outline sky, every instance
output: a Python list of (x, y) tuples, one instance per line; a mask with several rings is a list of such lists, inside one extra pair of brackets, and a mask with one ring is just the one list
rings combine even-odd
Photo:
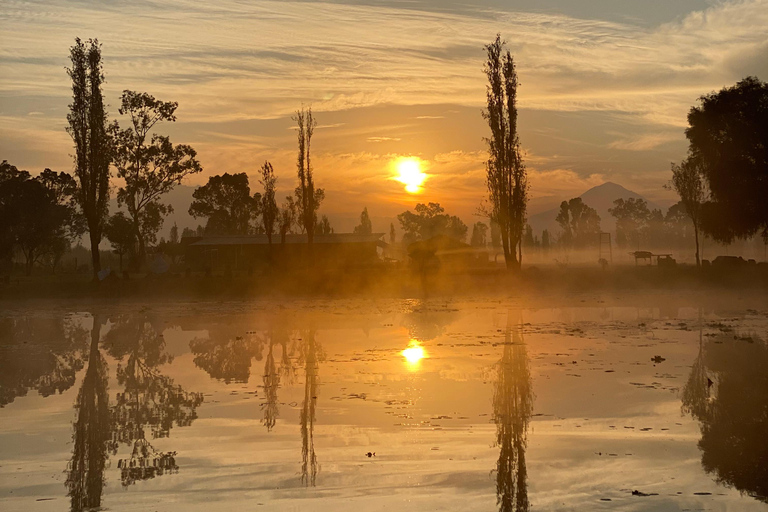
[[(605, 181), (614, 181), (660, 204), (671, 204), (675, 196), (662, 187), (670, 178), (670, 162), (682, 160), (686, 151), (686, 114), (699, 97), (751, 75), (768, 80), (768, 0), (720, 1), (694, 0), (478, 0), (466, 3), (454, 0), (221, 1), (204, 3), (185, 0), (102, 1), (4, 0), (0, 5), (0, 158), (35, 174), (45, 168), (72, 171), (72, 142), (65, 130), (71, 89), (65, 70), (74, 38), (98, 38), (103, 45), (106, 99), (111, 117), (118, 118), (119, 93), (125, 89), (147, 92), (162, 100), (179, 102), (176, 124), (159, 125), (156, 131), (195, 148), (205, 171), (184, 182), (197, 187), (214, 174), (246, 172), (257, 190), (256, 172), (266, 159), (275, 166), (281, 198), (296, 185), (296, 133), (291, 115), (303, 105), (312, 107), (319, 124), (312, 142), (315, 182), (327, 192), (322, 209), (339, 231), (350, 230), (364, 205), (370, 210), (375, 230), (388, 231), (389, 220), (419, 202), (437, 202), (470, 224), (486, 194), (484, 166), (488, 129), (481, 115), (485, 100), (484, 46), (501, 33), (516, 61), (519, 77), (519, 132), (531, 186), (530, 214), (546, 210)], [(394, 162), (406, 156), (418, 159), (428, 177), (418, 195), (409, 193), (394, 179)]]

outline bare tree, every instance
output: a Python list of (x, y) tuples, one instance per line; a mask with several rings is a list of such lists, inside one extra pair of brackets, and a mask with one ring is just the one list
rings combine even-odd
[(516, 252), (520, 246), (525, 225), (528, 194), (527, 172), (521, 156), (517, 127), (517, 88), (518, 84), (514, 61), (509, 51), (505, 51), (505, 42), (497, 35), (496, 40), (485, 47), (487, 54), (487, 60), (484, 70), (488, 79), (487, 94), (487, 110), (483, 114), (491, 130), (491, 137), (485, 139), (488, 145), (489, 157), (486, 163), (487, 179), (490, 203), (487, 213), (492, 221), (499, 225), (507, 269), (519, 269), (522, 255)]
[(104, 78), (101, 61), (101, 46), (96, 39), (85, 42), (76, 37), (76, 44), (70, 48), (71, 67), (67, 72), (72, 81), (73, 99), (69, 106), (68, 125), (67, 131), (73, 139), (75, 147), (75, 175), (78, 182), (75, 198), (86, 220), (90, 239), (94, 280), (101, 269), (99, 247), (108, 210), (111, 154), (111, 144), (107, 129), (107, 115), (104, 108), (102, 89)]
[(700, 265), (699, 238), (698, 234), (701, 217), (701, 207), (706, 199), (707, 194), (704, 183), (702, 179), (702, 174), (699, 163), (696, 159), (688, 158), (678, 165), (672, 163), (672, 186), (678, 194), (685, 208), (686, 212), (693, 223), (696, 248), (696, 263), (698, 268)]
[(270, 162), (266, 161), (261, 169), (261, 177), (260, 182), (264, 188), (264, 193), (261, 198), (262, 204), (262, 219), (264, 230), (268, 238), (269, 245), (272, 245), (272, 235), (275, 231), (275, 224), (278, 220), (279, 210), (275, 197), (275, 191), (277, 178), (274, 174), (273, 168)]

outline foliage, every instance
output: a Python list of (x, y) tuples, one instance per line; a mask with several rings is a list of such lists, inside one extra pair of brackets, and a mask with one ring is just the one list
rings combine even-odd
[(328, 235), (333, 233), (334, 231), (330, 224), (328, 217), (326, 215), (322, 215), (321, 219), (317, 223), (315, 227), (315, 234), (320, 235)]
[(485, 247), (487, 243), (488, 226), (481, 222), (476, 222), (473, 227), (471, 238), (470, 245), (474, 247)]
[(4, 160), (0, 166), (0, 238), (8, 245), (4, 246), (7, 259), (14, 247), (19, 249), (25, 257), (25, 274), (30, 275), (34, 265), (43, 255), (50, 254), (55, 271), (55, 265), (69, 246), (70, 227), (74, 217), (74, 207), (66, 202), (65, 193), (52, 186), (47, 186), (52, 179), (54, 185), (71, 186), (71, 177), (66, 181), (67, 174), (62, 179), (52, 177), (53, 170), (41, 177), (33, 178), (25, 171), (21, 171)]
[(101, 61), (101, 47), (97, 40), (89, 40), (86, 44), (77, 37), (75, 45), (70, 48), (71, 67), (67, 72), (72, 81), (73, 99), (69, 106), (68, 125), (67, 130), (73, 140), (75, 147), (75, 177), (77, 181), (77, 192), (74, 196), (87, 223), (91, 246), (92, 266), (94, 280), (101, 269), (99, 249), (103, 228), (108, 212), (110, 170), (112, 141), (107, 131), (107, 114), (104, 107), (102, 91), (102, 84), (104, 80)]
[(125, 90), (121, 97), (120, 114), (129, 116), (131, 126), (122, 130), (116, 121), (109, 129), (115, 142), (114, 161), (118, 176), (126, 182), (117, 192), (118, 204), (126, 207), (133, 224), (137, 250), (136, 254), (139, 264), (143, 264), (146, 254), (146, 245), (156, 243), (156, 235), (162, 224), (164, 218), (173, 208), (160, 202), (161, 197), (169, 192), (187, 176), (201, 172), (202, 168), (196, 158), (196, 152), (192, 147), (184, 144), (174, 145), (167, 136), (152, 134), (147, 142), (150, 132), (157, 123), (164, 121), (175, 122), (175, 112), (178, 104), (174, 102), (163, 102), (148, 94)]
[(706, 199), (707, 193), (702, 178), (702, 172), (700, 161), (692, 158), (688, 158), (679, 165), (672, 164), (672, 186), (678, 194), (685, 213), (691, 220), (694, 230), (696, 249), (695, 257), (697, 266), (700, 266), (700, 262), (699, 239), (698, 234), (701, 221), (701, 213), (702, 205)]
[(614, 201), (614, 207), (609, 209), (609, 213), (616, 218), (616, 239), (617, 245), (622, 248), (628, 247), (635, 249), (639, 249), (641, 243), (647, 240), (647, 236), (649, 221), (651, 213), (645, 200), (641, 199), (631, 198), (625, 200), (620, 198)]
[(207, 184), (196, 189), (193, 193), (193, 201), (189, 208), (189, 214), (196, 218), (201, 217), (207, 217), (205, 233), (209, 235), (247, 235), (251, 230), (250, 220), (259, 215), (261, 198), (260, 194), (250, 195), (249, 179), (246, 173), (231, 174), (227, 173), (210, 177)]
[(133, 223), (123, 212), (118, 212), (110, 217), (105, 226), (105, 234), (113, 248), (114, 252), (120, 256), (120, 263), (122, 271), (123, 256), (131, 253), (135, 247), (135, 239)]
[(600, 225), (600, 218), (596, 210), (586, 205), (580, 197), (561, 202), (559, 211), (556, 220), (563, 231), (562, 238), (564, 242), (567, 246), (578, 247), (584, 247), (597, 244), (601, 230)]
[(685, 131), (689, 142), (689, 160), (694, 162), (711, 194), (711, 198), (703, 207), (701, 229), (716, 240), (728, 243), (735, 238), (747, 238), (758, 232), (768, 238), (768, 166), (768, 84), (753, 77), (747, 77), (733, 86), (700, 98), (700, 106), (692, 107), (688, 115), (689, 128)]
[(369, 235), (373, 232), (372, 225), (367, 208), (366, 206), (361, 213), (360, 218), (360, 224), (354, 227), (353, 233), (358, 234)]
[(509, 51), (505, 52), (504, 43), (498, 34), (496, 40), (485, 47), (487, 58), (484, 70), (488, 79), (487, 92), (487, 109), (483, 114), (491, 130), (491, 137), (487, 139), (489, 157), (486, 163), (486, 173), (490, 204), (489, 217), (498, 224), (507, 268), (516, 270), (521, 265), (516, 253), (523, 234), (528, 198), (528, 187), (527, 172), (521, 156), (517, 127), (517, 91), (518, 83), (514, 60)]
[(270, 245), (272, 242), (272, 236), (275, 231), (275, 225), (278, 219), (280, 213), (275, 198), (275, 191), (277, 178), (274, 174), (273, 166), (267, 160), (261, 170), (261, 177), (260, 182), (264, 188), (264, 192), (261, 198), (261, 208), (262, 224)]
[(311, 108), (307, 109), (303, 108), (296, 112), (294, 119), (297, 123), (298, 129), (298, 148), (297, 171), (299, 183), (295, 190), (296, 204), (296, 219), (302, 227), (302, 231), (307, 233), (309, 244), (313, 242), (314, 229), (317, 223), (317, 212), (324, 197), (324, 189), (315, 189), (313, 171), (310, 158), (311, 140), (317, 123), (313, 116)]
[(407, 244), (421, 240), (426, 240), (435, 236), (444, 235), (462, 241), (466, 238), (468, 228), (458, 217), (445, 214), (439, 203), (430, 203), (426, 204), (418, 203), (415, 208), (415, 213), (407, 210), (397, 216), (403, 231), (403, 243)]

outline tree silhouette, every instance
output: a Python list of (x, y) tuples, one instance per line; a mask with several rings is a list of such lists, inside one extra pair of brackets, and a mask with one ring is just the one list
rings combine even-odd
[(66, 485), (70, 499), (70, 507), (73, 512), (98, 508), (101, 504), (101, 498), (104, 485), (104, 471), (109, 453), (115, 449), (111, 436), (111, 430), (108, 393), (107, 389), (108, 379), (107, 364), (99, 349), (100, 334), (102, 322), (99, 316), (94, 314), (87, 370), (75, 402), (77, 418), (73, 424), (73, 453), (66, 472)]
[(25, 274), (30, 275), (35, 264), (46, 254), (53, 255), (54, 266), (68, 246), (69, 227), (73, 221), (73, 208), (65, 202), (63, 187), (71, 187), (71, 178), (67, 182), (65, 172), (61, 178), (51, 170), (34, 179), (25, 171), (21, 171), (4, 161), (0, 170), (0, 229), (10, 248), (17, 247), (25, 257)]
[(473, 227), (470, 244), (474, 247), (485, 247), (487, 244), (487, 240), (488, 226), (481, 222), (476, 222)]
[(596, 245), (599, 240), (599, 235), (601, 231), (600, 224), (601, 220), (596, 210), (586, 205), (580, 197), (561, 202), (559, 211), (556, 220), (563, 231), (563, 241), (567, 246), (583, 247), (590, 245)]
[(118, 176), (126, 182), (118, 191), (118, 203), (126, 207), (133, 223), (138, 263), (144, 265), (147, 243), (154, 243), (158, 231), (165, 216), (172, 211), (172, 207), (160, 202), (161, 197), (170, 191), (189, 175), (201, 172), (202, 168), (196, 158), (196, 152), (192, 147), (184, 144), (174, 145), (167, 136), (152, 134), (151, 139), (147, 140), (153, 127), (159, 122), (176, 120), (175, 112), (179, 103), (159, 101), (149, 94), (125, 90), (121, 97), (120, 114), (129, 116), (131, 126), (121, 130), (116, 121), (110, 128), (115, 144), (114, 161)]
[(759, 500), (768, 503), (768, 399), (768, 375), (765, 370), (768, 365), (768, 343), (756, 335), (738, 336), (722, 333), (704, 343), (700, 342), (700, 350), (682, 393), (682, 408), (700, 422), (701, 438), (698, 445), (702, 453), (701, 464), (705, 471), (714, 475), (718, 483), (734, 488)]
[(651, 213), (647, 206), (647, 202), (643, 199), (629, 198), (625, 200), (620, 198), (614, 201), (614, 207), (609, 209), (609, 213), (616, 218), (616, 225), (617, 245), (622, 248), (627, 247), (636, 248), (639, 250), (641, 243), (647, 239), (649, 224)]
[(693, 224), (695, 239), (696, 251), (695, 255), (697, 268), (701, 266), (699, 247), (699, 228), (701, 220), (701, 209), (706, 197), (706, 192), (702, 177), (702, 171), (699, 160), (692, 158), (688, 158), (679, 165), (672, 164), (672, 183), (673, 187), (679, 196), (687, 214)]
[(267, 160), (261, 170), (261, 177), (260, 182), (264, 188), (264, 192), (261, 198), (261, 207), (262, 223), (270, 245), (272, 244), (272, 236), (275, 231), (275, 225), (278, 221), (279, 211), (275, 197), (275, 189), (277, 180), (272, 166)]
[(533, 408), (534, 397), (531, 382), (527, 351), (522, 334), (522, 326), (518, 313), (509, 312), (502, 355), (497, 367), (497, 375), (493, 399), (493, 416), (496, 427), (496, 443), (499, 448), (499, 456), (496, 467), (496, 482), (497, 504), (501, 512), (528, 511), (530, 507), (527, 491), (527, 471), (525, 455), (528, 427)]
[(105, 226), (104, 231), (107, 238), (112, 246), (115, 253), (119, 255), (120, 261), (120, 270), (123, 271), (123, 256), (132, 252), (135, 246), (135, 237), (134, 226), (131, 220), (122, 212), (118, 212), (110, 217)]
[(403, 231), (403, 243), (407, 244), (421, 240), (427, 240), (433, 237), (441, 235), (463, 241), (466, 237), (468, 228), (459, 217), (446, 214), (438, 202), (425, 204), (420, 203), (415, 206), (415, 212), (408, 211), (401, 213), (397, 217)]
[(207, 184), (196, 189), (193, 193), (193, 201), (189, 208), (189, 214), (196, 218), (204, 217), (208, 219), (205, 228), (205, 233), (211, 235), (247, 235), (251, 230), (250, 223), (251, 219), (256, 218), (261, 210), (261, 196), (258, 192), (251, 197), (248, 177), (246, 173), (230, 174), (226, 173), (210, 177)]
[(754, 77), (747, 77), (733, 86), (700, 98), (700, 106), (692, 107), (688, 115), (689, 128), (685, 131), (689, 142), (689, 158), (701, 173), (711, 194), (710, 200), (704, 203), (702, 211), (702, 230), (719, 241), (729, 243), (735, 238), (747, 238), (758, 232), (768, 238), (768, 203), (765, 199), (768, 195), (768, 85)]
[(89, 40), (86, 44), (77, 37), (76, 42), (70, 49), (71, 68), (66, 70), (72, 81), (73, 99), (69, 106), (68, 125), (67, 130), (75, 144), (75, 176), (79, 184), (75, 197), (87, 222), (91, 247), (93, 274), (94, 281), (101, 269), (99, 246), (102, 236), (103, 227), (108, 211), (111, 152), (112, 143), (107, 132), (107, 114), (104, 107), (102, 93), (103, 73), (101, 61), (101, 47), (97, 40)]
[(353, 233), (358, 234), (368, 235), (372, 233), (372, 224), (368, 212), (367, 207), (365, 207), (361, 213), (360, 218), (360, 224), (354, 227)]
[(486, 163), (487, 184), (489, 192), (490, 208), (486, 213), (499, 227), (507, 269), (518, 269), (521, 263), (517, 253), (522, 237), (525, 221), (528, 197), (528, 187), (527, 172), (521, 156), (517, 127), (517, 91), (518, 83), (514, 60), (509, 51), (505, 51), (505, 42), (497, 35), (496, 40), (485, 47), (487, 58), (484, 70), (488, 79), (487, 92), (487, 109), (483, 114), (491, 130), (491, 137), (487, 139), (489, 157)]
[(306, 232), (309, 245), (313, 243), (315, 227), (317, 223), (317, 212), (324, 197), (324, 189), (315, 189), (313, 171), (310, 158), (311, 140), (317, 123), (313, 116), (311, 107), (306, 110), (302, 107), (293, 119), (297, 122), (298, 130), (298, 148), (297, 171), (299, 183), (295, 190), (297, 213), (297, 220), (301, 226), (302, 232)]

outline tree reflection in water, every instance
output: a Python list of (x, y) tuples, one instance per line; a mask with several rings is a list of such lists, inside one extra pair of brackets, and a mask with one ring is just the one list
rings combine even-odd
[[(278, 399), (278, 391), (280, 384), (280, 374), (277, 370), (273, 353), (273, 348), (276, 343), (276, 338), (282, 337), (283, 333), (278, 334), (274, 331), (270, 330), (267, 334), (268, 342), (268, 350), (265, 362), (264, 372), (262, 377), (265, 400), (261, 405), (263, 416), (262, 422), (269, 432), (275, 426), (277, 418), (279, 414)], [(284, 333), (286, 338), (288, 337), (287, 333)]]
[(73, 317), (59, 318), (29, 317), (0, 319), (0, 408), (25, 395), (30, 390), (36, 390), (44, 397), (65, 391), (74, 385), (76, 373), (83, 368), (85, 355), (88, 351), (88, 332), (78, 324)]
[(496, 427), (496, 443), (500, 450), (496, 468), (496, 482), (497, 504), (501, 512), (528, 511), (530, 507), (527, 492), (527, 475), (525, 453), (527, 445), (527, 432), (533, 407), (533, 395), (527, 351), (523, 338), (519, 312), (509, 312), (502, 356), (497, 366), (497, 375), (493, 399), (493, 416)]
[(319, 348), (315, 338), (315, 330), (308, 330), (304, 336), (302, 347), (302, 356), (304, 361), (305, 375), (305, 389), (300, 420), (302, 440), (302, 471), (301, 481), (306, 486), (315, 486), (318, 469), (318, 465), (314, 447), (314, 429), (317, 395), (317, 383)]
[(698, 355), (682, 393), (682, 408), (700, 422), (701, 438), (698, 445), (702, 453), (701, 463), (705, 471), (714, 475), (718, 483), (732, 487), (761, 501), (768, 503), (768, 371), (768, 343), (756, 335), (740, 336), (729, 332), (708, 338), (706, 343), (701, 342)]
[(108, 381), (107, 364), (99, 348), (100, 335), (102, 322), (98, 316), (94, 316), (86, 374), (76, 399), (75, 406), (77, 417), (73, 425), (73, 454), (67, 468), (66, 485), (71, 502), (71, 510), (75, 512), (100, 506), (104, 482), (104, 471), (109, 452), (115, 449), (111, 436), (109, 402), (107, 387)]
[(203, 393), (190, 393), (174, 383), (173, 379), (160, 373), (158, 366), (171, 362), (173, 358), (165, 352), (165, 339), (149, 318), (144, 315), (118, 317), (115, 325), (105, 337), (105, 345), (109, 353), (119, 361), (117, 368), (117, 383), (125, 389), (115, 395), (115, 402), (110, 409), (112, 425), (112, 436), (115, 442), (133, 446), (130, 457), (119, 461), (122, 485), (127, 486), (133, 484), (138, 480), (144, 480), (179, 470), (175, 460), (176, 452), (158, 452), (147, 439), (144, 429), (148, 428), (153, 439), (168, 437), (173, 426), (181, 427), (188, 426), (197, 418), (196, 408), (203, 402)]

